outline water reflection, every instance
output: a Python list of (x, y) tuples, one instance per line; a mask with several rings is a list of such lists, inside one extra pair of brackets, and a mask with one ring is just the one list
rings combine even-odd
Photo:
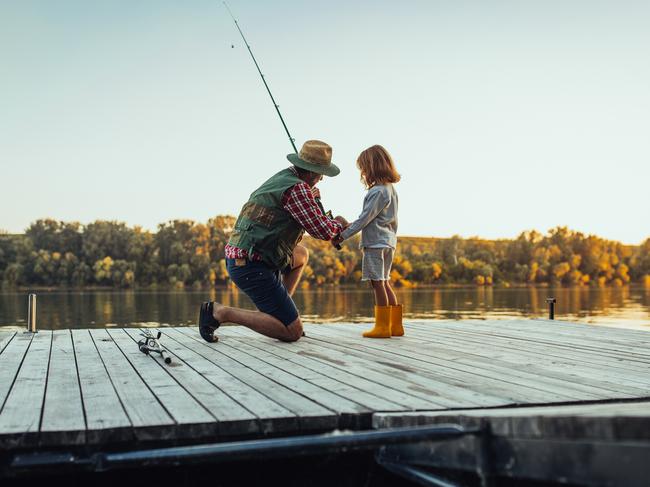
[[(593, 323), (611, 323), (622, 326), (650, 328), (650, 288), (629, 286), (606, 288), (495, 288), (491, 287), (437, 288), (398, 290), (399, 297), (404, 304), (406, 316), (412, 318), (455, 319), (487, 319), (517, 317), (545, 317), (547, 313), (546, 297), (553, 296), (557, 298), (556, 314), (558, 318)], [(126, 291), (58, 291), (38, 293), (38, 327), (50, 329), (119, 326), (148, 326), (193, 324), (196, 318), (198, 304), (203, 300), (216, 300), (228, 305), (254, 309), (248, 297), (233, 287), (206, 291), (158, 291), (154, 292)], [(364, 287), (299, 290), (295, 300), (306, 321), (369, 321), (373, 314), (372, 294)], [(27, 307), (27, 293), (5, 292), (0, 294), (0, 326), (24, 326)]]

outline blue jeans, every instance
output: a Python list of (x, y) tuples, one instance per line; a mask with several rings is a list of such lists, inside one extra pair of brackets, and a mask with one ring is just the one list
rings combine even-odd
[(231, 279), (253, 302), (259, 311), (266, 313), (276, 318), (286, 326), (298, 319), (299, 313), (294, 302), (283, 284), (280, 271), (271, 268), (263, 262), (240, 259), (226, 259), (226, 267)]

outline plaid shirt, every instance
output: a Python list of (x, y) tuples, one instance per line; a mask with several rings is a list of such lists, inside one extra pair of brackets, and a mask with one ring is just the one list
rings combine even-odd
[[(291, 217), (299, 223), (311, 236), (321, 240), (330, 240), (341, 233), (342, 227), (340, 223), (327, 217), (323, 212), (321, 208), (316, 201), (311, 191), (311, 187), (305, 182), (300, 182), (287, 190), (283, 195), (281, 202), (284, 209), (290, 213)], [(226, 245), (225, 250), (225, 258), (238, 259), (248, 258), (248, 251), (231, 245)], [(251, 259), (257, 261), (261, 260), (261, 256), (254, 252)]]

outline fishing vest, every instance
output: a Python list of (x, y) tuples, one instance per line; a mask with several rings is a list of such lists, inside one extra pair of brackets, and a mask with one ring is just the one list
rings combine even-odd
[(294, 247), (298, 244), (304, 232), (302, 226), (283, 208), (281, 200), (285, 191), (303, 181), (288, 167), (274, 175), (253, 192), (239, 214), (228, 243), (232, 246), (248, 251), (248, 255), (252, 256), (254, 252), (258, 253), (266, 264), (275, 269), (282, 269), (290, 263)]

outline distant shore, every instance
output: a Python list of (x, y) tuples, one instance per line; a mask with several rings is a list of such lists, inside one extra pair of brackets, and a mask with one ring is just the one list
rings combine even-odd
[[(114, 221), (98, 221), (85, 225), (75, 222), (61, 222), (49, 219), (35, 221), (23, 235), (0, 234), (0, 283), (4, 289), (153, 289), (206, 290), (228, 285), (229, 281), (224, 254), (235, 220), (234, 216), (218, 215), (206, 223), (178, 220), (161, 223), (155, 233)], [(556, 227), (543, 234), (533, 230), (523, 232), (515, 239), (437, 238), (399, 236), (390, 276), (396, 287), (408, 288), (432, 285), (448, 287), (467, 286), (559, 286), (622, 287), (636, 282), (650, 287), (650, 238), (637, 247), (560, 227)], [(310, 252), (300, 285), (311, 288), (358, 284), (361, 280), (361, 252), (358, 236), (343, 243), (339, 251), (329, 243), (305, 236), (300, 243)]]

